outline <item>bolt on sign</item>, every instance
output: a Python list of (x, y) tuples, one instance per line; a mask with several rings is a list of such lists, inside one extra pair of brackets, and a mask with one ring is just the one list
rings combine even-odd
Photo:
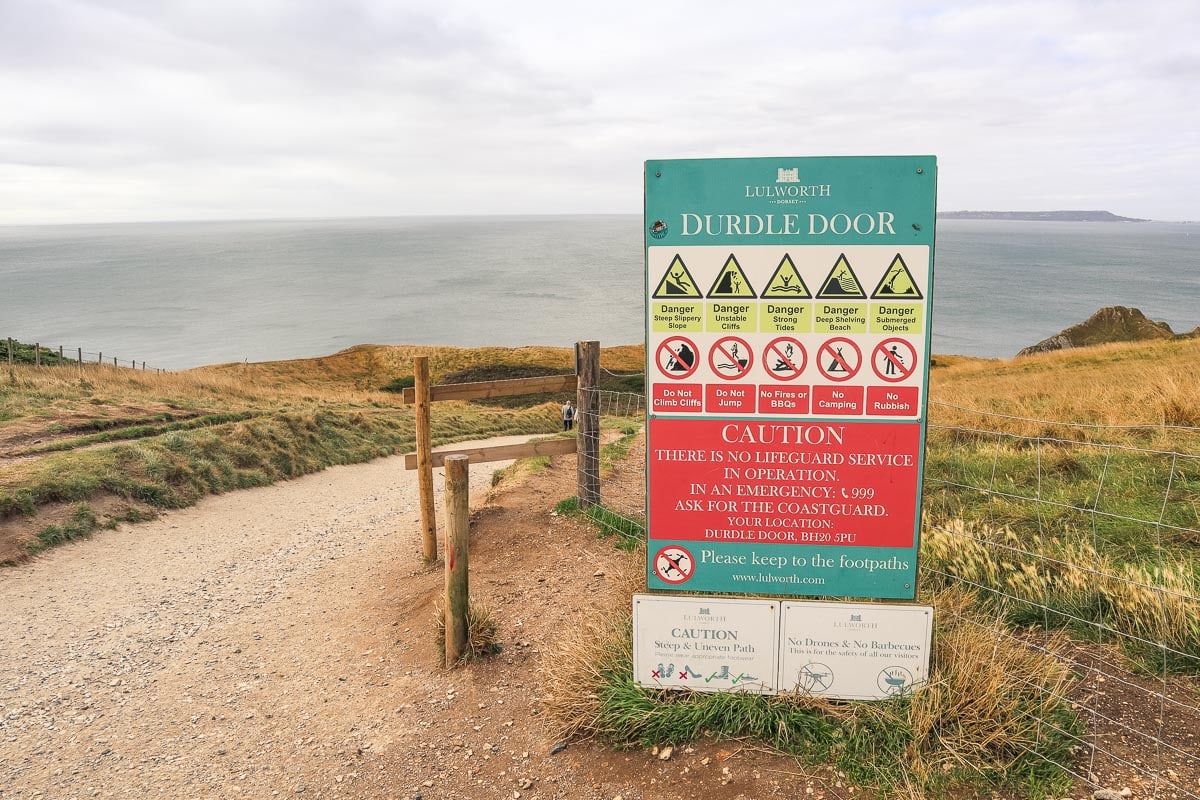
[(647, 502), (649, 587), (684, 591), (908, 599), (915, 597), (920, 493), (924, 460), (934, 248), (936, 160), (933, 156), (770, 158), (647, 161), (645, 176), (648, 415)]

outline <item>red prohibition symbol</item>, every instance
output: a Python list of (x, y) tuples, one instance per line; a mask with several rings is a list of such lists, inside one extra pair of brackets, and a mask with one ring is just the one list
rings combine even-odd
[(784, 336), (775, 339), (768, 343), (763, 352), (763, 366), (771, 376), (779, 380), (790, 381), (799, 377), (807, 365), (807, 354), (801, 343), (796, 338)]
[(909, 341), (899, 338), (891, 338), (877, 344), (872, 354), (872, 367), (876, 375), (884, 381), (893, 382), (900, 382), (912, 376), (916, 369), (917, 363), (915, 347)]
[(719, 377), (726, 380), (736, 380), (745, 376), (753, 365), (753, 352), (747, 343), (739, 337), (727, 336), (717, 341), (709, 351), (709, 364), (715, 374)]
[(690, 551), (683, 547), (674, 545), (661, 548), (656, 554), (653, 561), (653, 568), (657, 577), (669, 584), (680, 584), (686, 582), (694, 574), (695, 561)]
[(656, 353), (656, 362), (661, 373), (667, 377), (676, 380), (688, 378), (695, 373), (699, 365), (698, 352), (695, 343), (685, 337), (675, 336), (663, 340), (658, 346)]
[(837, 337), (824, 342), (820, 347), (816, 356), (818, 368), (823, 375), (830, 380), (840, 382), (848, 380), (854, 376), (860, 370), (862, 359), (861, 351), (856, 343), (848, 338)]

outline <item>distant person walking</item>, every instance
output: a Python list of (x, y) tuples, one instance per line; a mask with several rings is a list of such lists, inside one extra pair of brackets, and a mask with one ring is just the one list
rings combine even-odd
[(567, 431), (572, 430), (576, 412), (572, 402), (569, 399), (562, 408), (563, 431)]

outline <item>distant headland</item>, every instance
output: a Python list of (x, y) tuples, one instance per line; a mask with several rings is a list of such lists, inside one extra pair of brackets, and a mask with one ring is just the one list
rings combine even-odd
[(940, 219), (1001, 220), (1038, 221), (1103, 222), (1147, 222), (1151, 220), (1119, 216), (1104, 210), (1057, 210), (1036, 212), (1014, 211), (966, 211), (938, 212), (936, 216)]

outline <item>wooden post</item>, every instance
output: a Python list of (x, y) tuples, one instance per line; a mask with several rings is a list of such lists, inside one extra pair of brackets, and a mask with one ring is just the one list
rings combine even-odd
[(434, 561), (437, 557), (436, 516), (435, 515), (431, 449), (429, 368), (427, 356), (414, 356), (414, 368), (416, 399), (415, 424), (416, 430), (416, 440), (423, 549), (423, 556), (426, 561)]
[(117, 357), (113, 357), (113, 359), (114, 367), (118, 366), (118, 362)]
[(99, 352), (97, 361), (98, 365), (103, 363), (103, 356), (102, 352)]
[(60, 365), (63, 360), (64, 360), (63, 355), (63, 347), (64, 346), (60, 345), (59, 349), (59, 353)]
[(469, 457), (464, 455), (447, 456), (445, 467), (446, 542), (445, 549), (445, 640), (446, 666), (451, 667), (460, 659), (466, 649), (468, 637), (469, 579), (468, 568), (469, 538)]
[(576, 409), (578, 506), (583, 509), (600, 504), (599, 465), (599, 375), (600, 343), (596, 341), (583, 341), (576, 344), (578, 381)]
[(82, 367), (83, 364), (82, 353), (82, 349), (80, 346), (77, 350), (77, 364)]
[(40, 351), (40, 343), (35, 343), (35, 366), (41, 366)]

